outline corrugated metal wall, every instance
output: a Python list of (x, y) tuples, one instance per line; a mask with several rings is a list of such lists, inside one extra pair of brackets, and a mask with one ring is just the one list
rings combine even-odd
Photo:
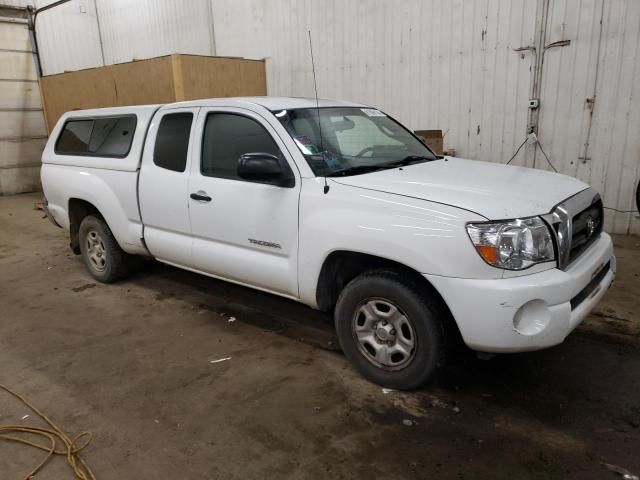
[(107, 64), (127, 62), (136, 59), (175, 53), (212, 55), (213, 23), (210, 8), (209, 0), (174, 0), (169, 2), (117, 0), (97, 1), (97, 3), (104, 48), (104, 57)]
[[(635, 193), (640, 173), (640, 66), (640, 2), (633, 0), (566, 0), (550, 2), (546, 43), (567, 39), (571, 40), (570, 46), (547, 51), (541, 85), (540, 136), (546, 151), (562, 172), (579, 178), (593, 185), (603, 196), (605, 205), (625, 211), (635, 210)], [(637, 213), (618, 213), (608, 210), (606, 228), (611, 231), (640, 233), (640, 223)], [(592, 105), (587, 99), (595, 99)]]
[[(136, 0), (74, 0), (46, 12), (38, 20), (38, 37), (43, 60), (43, 70), (45, 75), (147, 58), (175, 53), (211, 55), (213, 51), (213, 24), (210, 0)], [(37, 7), (52, 3), (53, 0), (37, 0)]]
[[(41, 21), (45, 74), (171, 53), (192, 53), (267, 58), (268, 88), (271, 95), (314, 95), (307, 32), (312, 30), (319, 95), (324, 97), (343, 98), (374, 104), (415, 129), (441, 128), (446, 132), (445, 145), (456, 149), (458, 156), (506, 163), (525, 138), (530, 119), (527, 102), (531, 95), (539, 49), (518, 51), (513, 49), (569, 40), (571, 45), (546, 49), (539, 87), (538, 133), (542, 147), (557, 170), (589, 182), (603, 194), (605, 206), (632, 211), (640, 169), (640, 82), (635, 80), (640, 60), (640, 2), (636, 0), (382, 0), (137, 0), (73, 0), (69, 5), (44, 14)], [(640, 233), (640, 221), (635, 214), (608, 211), (606, 227), (611, 231)], [(512, 163), (550, 169), (540, 149), (527, 143)]]
[[(37, 23), (38, 45), (41, 56), (41, 63), (44, 75), (71, 71), (103, 65), (98, 25), (94, 0), (72, 0), (69, 2), (44, 12), (38, 17)], [(55, 1), (53, 0), (36, 0), (36, 6), (40, 8)]]

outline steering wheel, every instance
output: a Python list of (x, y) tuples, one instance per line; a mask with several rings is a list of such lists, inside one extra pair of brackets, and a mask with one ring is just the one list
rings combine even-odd
[(359, 157), (358, 158), (362, 157), (365, 153), (372, 152), (375, 150), (374, 147), (366, 147), (356, 154), (355, 157)]

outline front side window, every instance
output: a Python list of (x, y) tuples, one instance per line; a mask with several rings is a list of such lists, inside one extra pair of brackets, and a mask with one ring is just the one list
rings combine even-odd
[(153, 157), (154, 164), (162, 168), (178, 172), (184, 172), (186, 167), (187, 157), (193, 114), (189, 112), (166, 113), (161, 119), (156, 138)]
[(434, 160), (438, 158), (428, 147), (397, 122), (376, 109), (349, 107), (330, 107), (286, 110), (272, 112), (290, 134), (312, 169), (317, 176), (365, 173), (384, 168), (390, 168), (409, 163)]
[(237, 173), (238, 161), (241, 155), (248, 153), (268, 153), (279, 157), (280, 151), (274, 140), (261, 124), (254, 120), (245, 116), (227, 113), (210, 113), (207, 117), (204, 130), (202, 152), (201, 174), (208, 176), (241, 180)]
[(137, 120), (135, 115), (112, 117), (100, 117), (89, 119), (70, 120), (66, 122), (56, 143), (55, 150), (57, 154), (105, 157), (126, 157), (131, 147), (136, 126)]

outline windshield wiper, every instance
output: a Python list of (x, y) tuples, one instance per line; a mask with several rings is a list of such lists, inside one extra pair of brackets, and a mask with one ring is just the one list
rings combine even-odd
[(323, 176), (327, 177), (346, 176), (364, 173), (366, 173), (384, 168), (387, 166), (385, 165), (360, 165), (356, 166), (352, 166), (341, 170), (334, 171)]
[(431, 161), (441, 159), (445, 157), (439, 156), (430, 157), (418, 155), (410, 155), (398, 160), (382, 164), (382, 166), (387, 167), (399, 167), (409, 165), (415, 163), (426, 161)]
[(437, 160), (445, 157), (439, 156), (430, 157), (418, 155), (410, 155), (401, 159), (390, 162), (373, 165), (363, 165), (353, 166), (340, 170), (334, 171), (324, 176), (328, 177), (345, 176), (371, 172), (374, 171), (384, 169), (400, 167), (420, 162)]

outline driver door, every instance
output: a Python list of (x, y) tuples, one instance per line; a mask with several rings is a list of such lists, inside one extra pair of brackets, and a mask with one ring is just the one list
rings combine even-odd
[[(297, 258), (298, 252), (298, 204), (300, 188), (300, 178), (281, 139), (265, 119), (255, 112), (238, 108), (203, 108), (197, 120), (195, 149), (189, 180), (189, 211), (193, 238), (192, 255), (196, 268), (208, 274), (294, 298), (298, 298)], [(296, 180), (293, 187), (283, 187), (241, 179), (237, 173), (238, 160), (241, 154), (257, 152), (273, 153), (281, 158), (283, 168), (291, 169)]]

